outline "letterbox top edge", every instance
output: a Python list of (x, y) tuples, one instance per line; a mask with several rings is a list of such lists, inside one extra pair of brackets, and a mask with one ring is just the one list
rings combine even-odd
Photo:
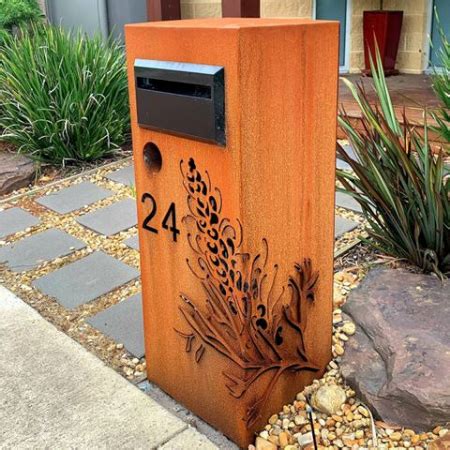
[(171, 71), (175, 72), (198, 73), (214, 76), (223, 69), (223, 66), (219, 66), (211, 65), (188, 63), (171, 61), (151, 60), (145, 59), (140, 59), (136, 58), (134, 64), (134, 68), (153, 69), (159, 69)]
[(288, 26), (320, 26), (332, 24), (339, 24), (339, 21), (295, 18), (204, 18), (202, 19), (190, 19), (163, 21), (147, 22), (126, 24), (124, 29), (151, 28), (159, 28), (188, 29), (196, 28), (225, 29), (234, 29), (236, 30), (248, 28), (268, 28)]

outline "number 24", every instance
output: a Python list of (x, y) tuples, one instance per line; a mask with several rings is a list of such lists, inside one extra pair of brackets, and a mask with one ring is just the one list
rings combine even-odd
[[(167, 230), (172, 232), (172, 237), (174, 242), (177, 242), (177, 235), (180, 234), (180, 230), (177, 228), (176, 221), (176, 209), (175, 204), (176, 203), (172, 202), (169, 207), (163, 219), (162, 223), (162, 227)], [(157, 210), (157, 205), (156, 201), (153, 196), (149, 193), (144, 193), (141, 200), (144, 204), (148, 199), (151, 203), (152, 207), (149, 213), (144, 220), (142, 225), (144, 229), (153, 233), (158, 234), (158, 229), (151, 226), (150, 223), (156, 214)], [(169, 225), (169, 221), (172, 223)]]

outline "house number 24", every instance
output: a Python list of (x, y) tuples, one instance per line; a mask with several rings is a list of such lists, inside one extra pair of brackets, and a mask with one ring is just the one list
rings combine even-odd
[[(172, 238), (174, 242), (177, 242), (177, 235), (180, 234), (180, 230), (177, 228), (176, 217), (176, 209), (175, 204), (176, 203), (172, 202), (169, 207), (162, 221), (161, 225), (163, 229), (167, 230), (172, 233)], [(147, 231), (157, 234), (159, 233), (159, 230), (150, 224), (154, 218), (157, 212), (157, 203), (153, 196), (149, 193), (143, 193), (141, 200), (142, 203), (150, 203), (151, 205), (150, 211), (144, 220), (142, 226)]]

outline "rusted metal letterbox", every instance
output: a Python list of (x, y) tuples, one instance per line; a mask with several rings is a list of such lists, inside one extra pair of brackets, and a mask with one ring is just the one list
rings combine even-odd
[(295, 19), (206, 19), (127, 25), (126, 38), (138, 210), (144, 317), (148, 377), (165, 391), (242, 446), (246, 446), (270, 416), (314, 378), (321, 376), (331, 356), (333, 247), (334, 237), (334, 185), (338, 59), (338, 23)]

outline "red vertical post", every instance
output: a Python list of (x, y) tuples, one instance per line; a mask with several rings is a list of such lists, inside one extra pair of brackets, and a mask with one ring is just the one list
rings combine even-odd
[(260, 17), (260, 0), (222, 0), (222, 17)]
[(147, 17), (149, 21), (153, 21), (176, 20), (181, 19), (181, 15), (180, 0), (147, 0)]

